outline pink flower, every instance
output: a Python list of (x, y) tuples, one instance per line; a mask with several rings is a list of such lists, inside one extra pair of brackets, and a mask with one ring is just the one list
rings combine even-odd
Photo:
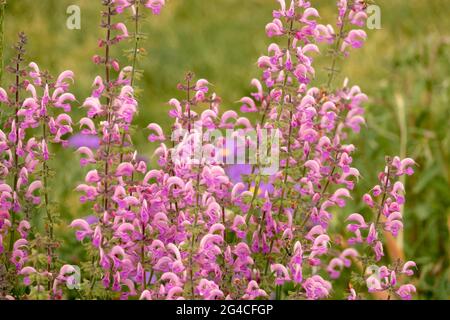
[(275, 284), (278, 285), (283, 285), (286, 281), (290, 281), (291, 279), (287, 268), (280, 264), (272, 264), (271, 267), (271, 271), (276, 274)]
[(156, 134), (157, 135), (153, 134), (149, 135), (148, 139), (150, 142), (159, 141), (165, 141), (165, 137), (161, 128), (158, 124), (154, 123), (152, 123), (147, 126), (147, 129), (154, 131)]
[(377, 277), (376, 274), (372, 274), (374, 275), (369, 276), (366, 281), (366, 284), (369, 291), (370, 292), (382, 291), (383, 289), (380, 281)]
[(266, 33), (268, 37), (271, 37), (283, 35), (284, 31), (282, 22), (278, 19), (274, 19), (273, 22), (270, 23), (266, 25)]
[(411, 300), (412, 298), (412, 294), (415, 293), (416, 293), (416, 289), (414, 285), (408, 284), (404, 285), (403, 285), (396, 291), (397, 295), (399, 295), (401, 299), (406, 300)]
[(343, 261), (341, 259), (337, 258), (333, 258), (328, 265), (327, 270), (330, 275), (331, 279), (335, 279), (339, 278), (341, 270), (343, 269), (344, 265)]
[(416, 263), (412, 261), (407, 261), (403, 266), (401, 273), (406, 275), (408, 276), (412, 276), (414, 273), (414, 271), (410, 269), (413, 268), (417, 268)]
[(350, 294), (348, 295), (347, 300), (357, 300), (357, 296), (356, 292), (352, 287), (350, 290)]
[(30, 223), (26, 220), (22, 220), (19, 224), (18, 228), (17, 229), (22, 239), (23, 238), (27, 238), (28, 232), (31, 228), (31, 227)]
[(40, 197), (37, 197), (32, 194), (37, 190), (42, 188), (43, 186), (41, 181), (33, 181), (29, 186), (25, 195), (26, 198), (34, 204), (39, 204), (40, 202)]
[(0, 102), (4, 103), (8, 103), (8, 96), (6, 92), (3, 88), (0, 88)]
[(345, 267), (347, 267), (347, 268), (351, 266), (351, 260), (346, 257), (351, 257), (355, 258), (359, 256), (358, 252), (355, 249), (351, 248), (347, 248), (341, 253), (339, 257), (343, 262)]
[(264, 290), (260, 289), (257, 282), (253, 280), (249, 282), (247, 288), (243, 297), (242, 298), (242, 299), (247, 300), (252, 300), (256, 299), (260, 297), (266, 297), (268, 296), (266, 292)]
[(364, 229), (368, 228), (368, 226), (364, 219), (360, 214), (356, 213), (352, 214), (345, 220), (348, 221), (353, 221), (358, 223), (356, 224), (351, 224), (347, 225), (347, 230), (349, 230), (351, 232), (355, 232), (355, 231), (360, 229)]
[(373, 247), (375, 253), (375, 257), (376, 261), (379, 261), (384, 256), (383, 245), (381, 241), (376, 241), (374, 246)]
[(400, 213), (401, 212), (392, 212), (388, 217), (384, 225), (384, 229), (387, 231), (391, 232), (394, 237), (397, 237), (399, 231), (403, 228), (403, 224), (401, 221), (402, 217)]
[(163, 6), (165, 5), (165, 0), (148, 0), (145, 5), (146, 7), (151, 9), (153, 14), (155, 15), (159, 15)]
[(355, 49), (361, 48), (362, 47), (364, 42), (367, 37), (366, 33), (362, 30), (351, 30), (345, 39), (341, 47), (341, 52), (345, 52), (348, 46), (350, 46)]
[(73, 83), (74, 81), (74, 73), (70, 70), (66, 70), (59, 75), (56, 81), (55, 87), (58, 88), (62, 87), (65, 91), (69, 85), (64, 81), (69, 80)]
[(253, 112), (257, 112), (258, 110), (255, 103), (252, 99), (248, 97), (245, 97), (238, 101), (244, 104), (240, 107), (241, 112), (248, 113)]
[(339, 188), (341, 189), (336, 190), (334, 194), (331, 196), (330, 201), (332, 201), (336, 203), (339, 207), (344, 207), (345, 205), (345, 200), (341, 199), (344, 197), (349, 198), (351, 198), (350, 194), (348, 190), (343, 188)]
[(141, 295), (139, 299), (140, 300), (152, 300), (152, 295), (150, 291), (148, 290), (144, 290), (141, 294)]
[(84, 158), (80, 159), (80, 165), (83, 166), (90, 164), (96, 163), (96, 161), (93, 152), (87, 147), (83, 147), (85, 146), (81, 147), (75, 152), (82, 154), (86, 156), (86, 158)]
[(112, 29), (118, 30), (122, 32), (121, 34), (116, 36), (117, 41), (120, 41), (124, 39), (129, 37), (128, 31), (126, 25), (122, 23), (118, 23), (111, 26)]
[(245, 238), (247, 233), (246, 228), (245, 218), (240, 215), (236, 215), (233, 221), (233, 224), (230, 229), (237, 233), (236, 234), (238, 238), (243, 239)]
[(131, 163), (127, 162), (125, 162), (120, 164), (119, 164), (116, 170), (116, 176), (122, 177), (120, 176), (126, 176), (131, 177), (134, 171), (134, 167)]
[(398, 157), (394, 157), (392, 161), (392, 165), (397, 169), (397, 173), (395, 173), (399, 176), (406, 174), (407, 175), (411, 175), (415, 172), (414, 171), (412, 167), (416, 164), (414, 160), (410, 158), (406, 158), (402, 160)]
[(368, 244), (372, 244), (374, 241), (378, 239), (378, 232), (376, 231), (376, 227), (374, 223), (372, 223), (369, 228), (369, 232), (366, 240)]
[(311, 300), (316, 300), (326, 298), (330, 294), (331, 288), (331, 284), (318, 275), (315, 275), (311, 277), (307, 279), (306, 279), (302, 286), (305, 289), (307, 298)]
[(70, 227), (80, 229), (76, 231), (76, 236), (77, 240), (82, 241), (85, 237), (89, 236), (94, 233), (93, 232), (90, 227), (88, 223), (84, 220), (80, 219), (75, 219), (70, 225)]

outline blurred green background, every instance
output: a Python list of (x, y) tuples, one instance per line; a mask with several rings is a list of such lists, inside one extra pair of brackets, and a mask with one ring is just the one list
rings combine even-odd
[[(404, 209), (405, 224), (404, 247), (406, 258), (417, 260), (420, 271), (417, 281), (420, 299), (446, 299), (450, 298), (449, 239), (450, 215), (449, 173), (450, 81), (450, 2), (446, 0), (385, 0), (376, 2), (381, 8), (382, 30), (368, 30), (369, 39), (365, 47), (357, 52), (353, 52), (350, 59), (344, 62), (338, 81), (348, 76), (351, 84), (358, 84), (371, 99), (367, 113), (367, 128), (353, 142), (359, 147), (353, 161), (364, 177), (355, 191), (361, 195), (376, 183), (376, 175), (383, 167), (385, 155), (412, 156), (420, 165), (415, 175), (407, 180), (407, 203)], [(148, 38), (144, 46), (149, 54), (138, 64), (145, 74), (138, 84), (142, 91), (139, 97), (140, 111), (137, 121), (139, 128), (144, 128), (149, 122), (159, 122), (167, 132), (170, 127), (166, 103), (172, 97), (178, 97), (176, 86), (188, 71), (193, 71), (198, 77), (206, 78), (214, 85), (213, 89), (223, 98), (223, 109), (238, 108), (236, 101), (251, 92), (250, 79), (261, 76), (255, 64), (258, 57), (265, 52), (270, 41), (265, 35), (264, 28), (277, 4), (274, 0), (169, 0), (160, 17), (148, 16), (144, 28)], [(70, 68), (77, 75), (73, 89), (80, 103), (89, 95), (92, 81), (101, 70), (91, 63), (90, 57), (97, 53), (96, 41), (103, 36), (100, 29), (100, 0), (11, 0), (7, 2), (5, 22), (5, 64), (11, 57), (11, 46), (16, 40), (18, 31), (25, 31), (29, 37), (28, 58), (54, 74)], [(52, 183), (54, 196), (60, 200), (61, 220), (70, 221), (76, 217), (89, 215), (89, 209), (80, 205), (73, 190), (77, 183), (82, 181), (84, 170), (80, 168), (72, 150), (63, 150), (54, 163), (57, 174)], [(63, 258), (75, 264), (82, 251), (68, 228), (60, 228), (59, 233), (67, 240), (60, 251)], [(335, 0), (312, 0), (313, 5), (321, 11), (322, 23), (333, 23), (335, 16)], [(74, 4), (81, 8), (81, 30), (66, 29), (67, 7)], [(146, 141), (146, 130), (138, 130), (135, 140), (138, 150), (150, 157), (151, 150)], [(118, 48), (115, 56), (120, 56), (124, 64), (127, 60)], [(322, 58), (317, 62), (325, 67), (329, 64)], [(75, 108), (75, 120), (81, 115), (81, 110)], [(132, 43), (123, 43), (121, 50), (131, 47)], [(320, 85), (324, 80), (319, 76), (315, 84)], [(361, 209), (356, 205), (346, 211)], [(11, 79), (5, 76), (2, 85)], [(316, 65), (316, 72), (321, 73), (320, 67)]]

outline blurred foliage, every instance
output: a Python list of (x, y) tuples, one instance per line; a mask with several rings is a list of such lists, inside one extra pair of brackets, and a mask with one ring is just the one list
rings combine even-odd
[[(383, 169), (384, 155), (412, 156), (419, 164), (416, 175), (407, 179), (407, 203), (404, 209), (405, 225), (404, 240), (398, 243), (404, 246), (405, 256), (418, 262), (420, 273), (417, 284), (421, 298), (446, 299), (450, 298), (449, 239), (450, 215), (449, 173), (450, 65), (450, 8), (448, 0), (378, 0), (382, 13), (382, 30), (368, 30), (369, 40), (364, 49), (355, 52), (342, 68), (339, 81), (348, 76), (351, 84), (357, 84), (372, 98), (367, 113), (367, 127), (354, 142), (358, 147), (354, 162), (364, 176), (356, 191), (360, 196), (376, 183), (376, 173)], [(250, 79), (260, 76), (255, 63), (270, 42), (265, 36), (264, 26), (271, 18), (271, 12), (277, 4), (272, 0), (169, 0), (160, 17), (148, 17), (144, 29), (148, 37), (144, 47), (148, 54), (139, 64), (139, 68), (145, 71), (139, 85), (141, 89), (138, 127), (143, 128), (150, 122), (158, 122), (169, 131), (170, 120), (167, 116), (166, 101), (179, 95), (175, 87), (187, 71), (192, 71), (214, 84), (213, 88), (223, 99), (223, 108), (238, 108), (237, 100), (250, 93)], [(25, 31), (29, 37), (28, 58), (54, 74), (69, 68), (76, 73), (76, 83), (73, 90), (80, 103), (88, 96), (94, 76), (101, 71), (89, 59), (97, 52), (96, 41), (100, 36), (100, 1), (86, 0), (7, 0), (5, 23), (5, 42), (8, 46), (13, 43), (19, 31)], [(52, 183), (54, 196), (65, 201), (60, 202), (61, 218), (66, 221), (89, 215), (88, 208), (80, 205), (73, 189), (82, 179), (84, 170), (80, 168), (72, 150), (60, 150), (54, 164), (58, 173)], [(58, 232), (66, 241), (59, 254), (73, 264), (79, 263), (83, 250), (67, 227), (61, 227)], [(67, 7), (73, 4), (81, 6), (81, 30), (66, 29)], [(329, 21), (335, 17), (335, 0), (313, 0), (323, 19)], [(146, 141), (146, 130), (137, 130), (134, 140), (139, 151), (151, 159), (151, 148)], [(5, 47), (5, 61), (9, 60), (12, 51)], [(81, 110), (75, 107), (75, 119), (81, 115)], [(363, 209), (357, 205), (350, 210)], [(318, 77), (317, 84), (324, 80)], [(123, 64), (128, 60), (122, 56)]]

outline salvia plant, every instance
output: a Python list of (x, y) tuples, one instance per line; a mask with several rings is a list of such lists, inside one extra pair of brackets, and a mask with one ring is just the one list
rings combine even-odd
[[(159, 15), (165, 5), (165, 0), (102, 0), (101, 25), (103, 36), (98, 42), (98, 53), (93, 58), (99, 73), (93, 78), (92, 93), (80, 104), (86, 115), (74, 123), (70, 115), (72, 106), (80, 105), (69, 89), (75, 79), (72, 71), (64, 71), (55, 78), (32, 62), (26, 62), (26, 38), (23, 33), (14, 47), (15, 56), (6, 70), (13, 75), (14, 83), (0, 91), (3, 122), (0, 138), (1, 161), (0, 166), (0, 296), (9, 299), (321, 299), (333, 297), (349, 299), (411, 299), (417, 289), (410, 283), (416, 264), (412, 261), (385, 259), (384, 245), (399, 235), (403, 227), (402, 211), (405, 195), (402, 176), (413, 174), (414, 160), (388, 156), (375, 185), (363, 196), (364, 211), (357, 213), (346, 210), (361, 174), (353, 165), (352, 154), (358, 149), (349, 141), (365, 125), (364, 104), (368, 98), (357, 85), (335, 84), (338, 65), (365, 42), (366, 3), (361, 0), (338, 0), (337, 19), (333, 24), (321, 24), (319, 13), (308, 0), (280, 1), (265, 29), (268, 37), (274, 41), (257, 63), (261, 76), (250, 81), (256, 91), (241, 100), (241, 113), (221, 108), (221, 97), (211, 91), (211, 84), (189, 72), (177, 86), (180, 95), (170, 100), (168, 114), (174, 121), (169, 131), (154, 123), (147, 126), (149, 143), (155, 147), (156, 166), (152, 167), (134, 148), (133, 143), (134, 119), (140, 111), (138, 100), (139, 59), (145, 52), (142, 46), (146, 37), (139, 30), (147, 17)], [(57, 199), (51, 199), (49, 191), (52, 177), (59, 174), (51, 166), (55, 145), (74, 146), (87, 176), (74, 189), (90, 210), (70, 223), (76, 238), (88, 253), (82, 265), (74, 266), (60, 260), (57, 253), (63, 243), (55, 237), (55, 226), (65, 223), (58, 218)], [(323, 53), (328, 59), (325, 84), (313, 86), (317, 69), (313, 59)], [(125, 51), (130, 66), (122, 66), (116, 45), (125, 41), (132, 47)], [(334, 285), (338, 283), (349, 285), (345, 291)]]

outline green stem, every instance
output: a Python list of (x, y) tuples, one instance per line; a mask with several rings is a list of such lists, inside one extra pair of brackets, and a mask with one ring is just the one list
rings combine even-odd
[[(111, 6), (109, 4), (107, 14), (107, 31), (106, 35), (105, 58), (105, 71), (106, 81), (108, 89), (108, 94), (106, 102), (107, 108), (107, 119), (109, 128), (112, 129), (111, 120), (112, 117), (110, 103), (111, 105), (110, 88), (110, 71), (111, 67), (110, 62), (110, 53), (111, 23), (111, 19), (112, 11)], [(108, 186), (109, 164), (109, 159), (111, 139), (111, 130), (109, 130), (108, 133), (109, 134), (108, 141), (106, 148), (105, 164), (104, 171), (104, 197), (103, 201), (104, 207), (104, 211), (108, 211)]]
[(0, 0), (0, 85), (2, 84), (3, 68), (3, 57), (4, 39), (4, 22), (5, 10), (6, 0)]
[(327, 84), (327, 88), (330, 89), (333, 79), (337, 71), (336, 70), (337, 58), (339, 55), (339, 49), (344, 36), (344, 31), (345, 21), (349, 12), (348, 8), (346, 8), (346, 11), (344, 15), (336, 41), (335, 46), (332, 53), (333, 57), (332, 61), (331, 66), (329, 69), (329, 72)]
[[(19, 116), (18, 116), (20, 101), (20, 62), (22, 58), (19, 48), (19, 52), (17, 56), (16, 69), (15, 86), (16, 90), (15, 95), (15, 115), (16, 133), (15, 131), (16, 138), (16, 142), (13, 149), (14, 155), (14, 168), (13, 187), (17, 195), (18, 195), (17, 185), (19, 172), (19, 158), (17, 154), (18, 145), (19, 141)], [(16, 213), (12, 211), (11, 232), (9, 248), (9, 252), (12, 253), (15, 240), (15, 227)]]
[[(135, 20), (134, 28), (135, 26), (134, 35), (134, 49), (132, 63), (132, 71), (130, 83), (131, 87), (135, 86), (134, 85), (135, 79), (135, 71), (137, 63), (137, 58), (139, 50), (138, 46), (140, 40), (139, 21), (140, 1), (137, 1), (135, 7), (136, 5), (136, 14), (134, 18)], [(121, 147), (123, 148), (125, 141), (126, 137), (126, 133), (124, 131), (122, 134)], [(120, 163), (124, 162), (123, 161), (124, 155), (123, 151), (121, 151), (120, 156)]]
[(138, 51), (139, 51), (138, 46), (140, 39), (139, 23), (139, 19), (140, 1), (137, 1), (136, 5), (135, 26), (134, 38), (135, 42), (135, 46), (133, 56), (132, 66), (131, 85), (133, 88), (135, 77), (135, 69), (137, 61), (137, 57)]
[(292, 121), (293, 113), (291, 110), (290, 113), (289, 125), (288, 140), (288, 144), (287, 153), (286, 166), (284, 174), (283, 184), (282, 189), (282, 193), (280, 199), (281, 202), (280, 205), (278, 214), (281, 214), (283, 209), (283, 200), (286, 188), (286, 186), (288, 175), (289, 168), (290, 164), (289, 162), (291, 150), (291, 145), (292, 125)]
[[(195, 298), (194, 276), (193, 265), (194, 261), (193, 260), (196, 238), (195, 230), (197, 226), (198, 218), (200, 211), (200, 184), (201, 166), (201, 162), (198, 163), (198, 172), (196, 182), (196, 199), (195, 214), (192, 232), (192, 238), (190, 251), (189, 256), (190, 278), (191, 290), (192, 300), (196, 299)], [(187, 85), (187, 99), (189, 105), (190, 97), (190, 79), (188, 76)], [(191, 129), (190, 124), (190, 109), (189, 112), (189, 120), (188, 126), (189, 133)], [(201, 161), (202, 156), (198, 159)]]
[[(258, 170), (258, 175), (255, 182), (255, 187), (246, 220), (247, 226), (252, 214), (254, 202), (259, 191), (261, 176), (260, 170)], [(287, 49), (289, 52), (291, 46), (292, 38), (291, 36), (293, 32), (294, 20), (291, 20), (290, 25), (289, 33), (288, 34)], [(261, 126), (263, 126), (265, 120), (266, 114), (269, 108), (270, 104), (268, 103), (265, 109), (260, 122)], [(286, 73), (284, 80), (282, 88), (282, 92), (284, 96), (286, 89), (288, 76)], [(285, 104), (284, 98), (277, 116), (277, 122), (279, 121)], [(253, 164), (251, 174), (254, 174), (256, 168)], [(259, 157), (257, 157), (257, 163), (258, 169), (260, 166)], [(259, 152), (259, 140), (256, 146)], [(250, 188), (250, 182), (249, 185)]]
[(383, 209), (386, 199), (387, 195), (387, 191), (390, 174), (390, 164), (388, 160), (387, 163), (388, 169), (387, 171), (385, 181), (383, 187), (383, 195), (380, 206), (378, 212), (376, 220), (375, 226), (378, 226), (379, 222)]
[[(48, 183), (48, 166), (47, 161), (43, 158), (42, 169), (43, 188), (44, 196), (44, 208), (48, 220), (48, 224), (46, 228), (49, 244), (48, 242), (47, 249), (47, 268), (48, 272), (52, 274), (52, 266), (53, 252), (52, 247), (54, 238), (53, 229), (53, 219), (51, 213), (49, 209)], [(43, 134), (43, 138), (46, 144), (48, 143), (47, 130), (46, 120), (45, 117), (42, 126)], [(48, 290), (51, 290), (51, 280), (48, 283)]]

